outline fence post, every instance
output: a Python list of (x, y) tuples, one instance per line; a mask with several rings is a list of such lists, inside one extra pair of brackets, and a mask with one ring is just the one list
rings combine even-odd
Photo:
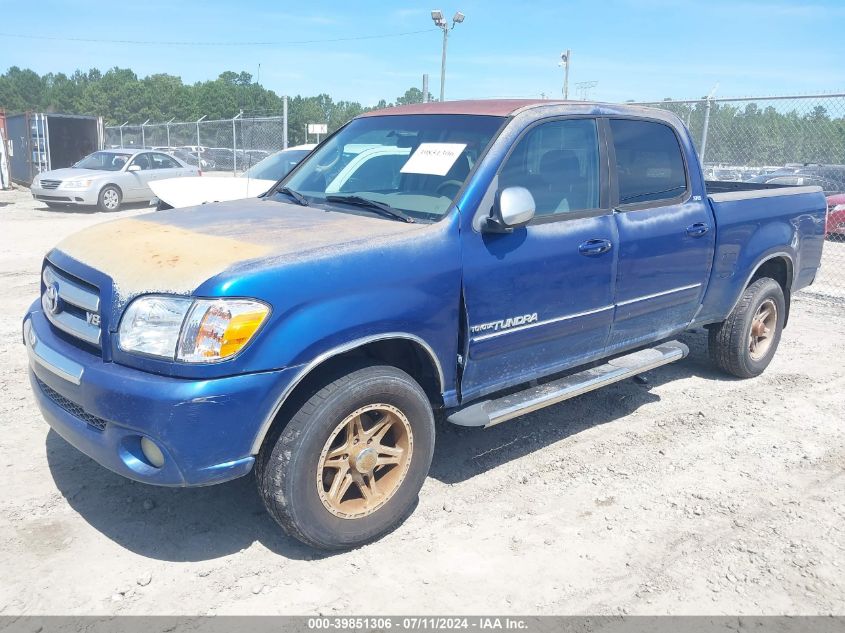
[(283, 99), (283, 126), (282, 149), (288, 149), (288, 96), (284, 94)]
[(123, 127), (127, 125), (128, 121), (125, 122), (125, 123), (119, 126), (120, 138), (120, 146), (122, 150), (124, 147), (123, 131)]
[(149, 117), (145, 122), (141, 124), (142, 147), (142, 149), (146, 149), (145, 136), (145, 131), (144, 126), (149, 123)]
[(711, 99), (709, 96), (706, 101), (704, 122), (703, 126), (700, 156), (700, 161), (703, 167), (705, 159), (705, 155), (707, 143), (711, 108)]
[(198, 168), (201, 170), (202, 168), (202, 164), (200, 148), (200, 123), (205, 119), (207, 115), (202, 115), (204, 116), (196, 121), (197, 153)]
[(175, 120), (175, 117), (173, 117), (165, 124), (166, 128), (166, 134), (167, 146), (169, 150), (171, 147), (171, 141), (169, 125)]
[(237, 174), (236, 173), (237, 167), (237, 158), (236, 127), (236, 120), (242, 116), (243, 112), (244, 111), (240, 110), (238, 115), (234, 116), (232, 120), (233, 144), (233, 175)]

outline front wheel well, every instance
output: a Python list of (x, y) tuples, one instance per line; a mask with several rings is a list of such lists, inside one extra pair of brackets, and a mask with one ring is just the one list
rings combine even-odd
[(306, 375), (300, 379), (285, 397), (268, 428), (263, 430), (265, 436), (257, 438), (260, 442), (259, 446), (275, 440), (283, 429), (285, 424), (310, 397), (328, 383), (361, 367), (374, 362), (395, 367), (404, 371), (417, 381), (425, 393), (433, 409), (442, 408), (443, 404), (442, 393), (443, 389), (441, 372), (432, 352), (423, 345), (411, 339), (399, 338), (391, 338), (369, 342), (330, 357), (310, 369)]
[(102, 191), (108, 187), (112, 187), (116, 189), (119, 193), (122, 199), (122, 197), (123, 193), (121, 187), (118, 185), (114, 183), (105, 183), (100, 189), (98, 195), (102, 193)]

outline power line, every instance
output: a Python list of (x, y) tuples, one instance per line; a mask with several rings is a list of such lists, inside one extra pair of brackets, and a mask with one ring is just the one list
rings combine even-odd
[(216, 46), (227, 47), (260, 46), (280, 46), (340, 42), (389, 38), (405, 36), (431, 32), (436, 29), (426, 29), (406, 32), (323, 39), (284, 41), (227, 42), (211, 42), (163, 40), (128, 40), (93, 38), (78, 38), (6, 33), (0, 33), (0, 37), (34, 40), (119, 44), (144, 45), (191, 46), (203, 46), (212, 47)]

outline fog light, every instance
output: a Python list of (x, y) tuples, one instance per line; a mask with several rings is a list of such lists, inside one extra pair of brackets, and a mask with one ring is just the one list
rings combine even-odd
[(161, 468), (164, 464), (165, 458), (160, 448), (151, 440), (146, 437), (142, 437), (140, 443), (141, 449), (144, 456), (151, 465), (157, 468)]

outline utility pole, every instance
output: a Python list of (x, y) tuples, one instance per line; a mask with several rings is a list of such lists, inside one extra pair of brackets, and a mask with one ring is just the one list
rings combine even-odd
[(571, 51), (572, 50), (568, 49), (560, 55), (561, 61), (559, 65), (564, 66), (564, 81), (562, 91), (564, 100), (568, 100), (568, 91), (569, 69), (571, 57)]
[(422, 77), (422, 81), (423, 103), (428, 102), (429, 88), (429, 76), (426, 72)]
[(448, 22), (444, 19), (442, 11), (438, 10), (431, 10), (431, 16), (436, 26), (442, 30), (443, 34), (440, 86), (440, 102), (444, 101), (445, 97), (445, 74), (448, 36), (450, 30), (454, 29), (455, 25), (463, 22), (466, 15), (459, 11), (454, 14), (451, 27), (449, 27)]
[(282, 141), (283, 149), (288, 149), (288, 96), (284, 94), (283, 99), (283, 134)]
[(440, 90), (440, 96), (439, 100), (443, 102), (445, 98), (445, 75), (446, 61), (448, 37), (449, 31), (447, 28), (443, 28), (442, 56), (441, 63)]

